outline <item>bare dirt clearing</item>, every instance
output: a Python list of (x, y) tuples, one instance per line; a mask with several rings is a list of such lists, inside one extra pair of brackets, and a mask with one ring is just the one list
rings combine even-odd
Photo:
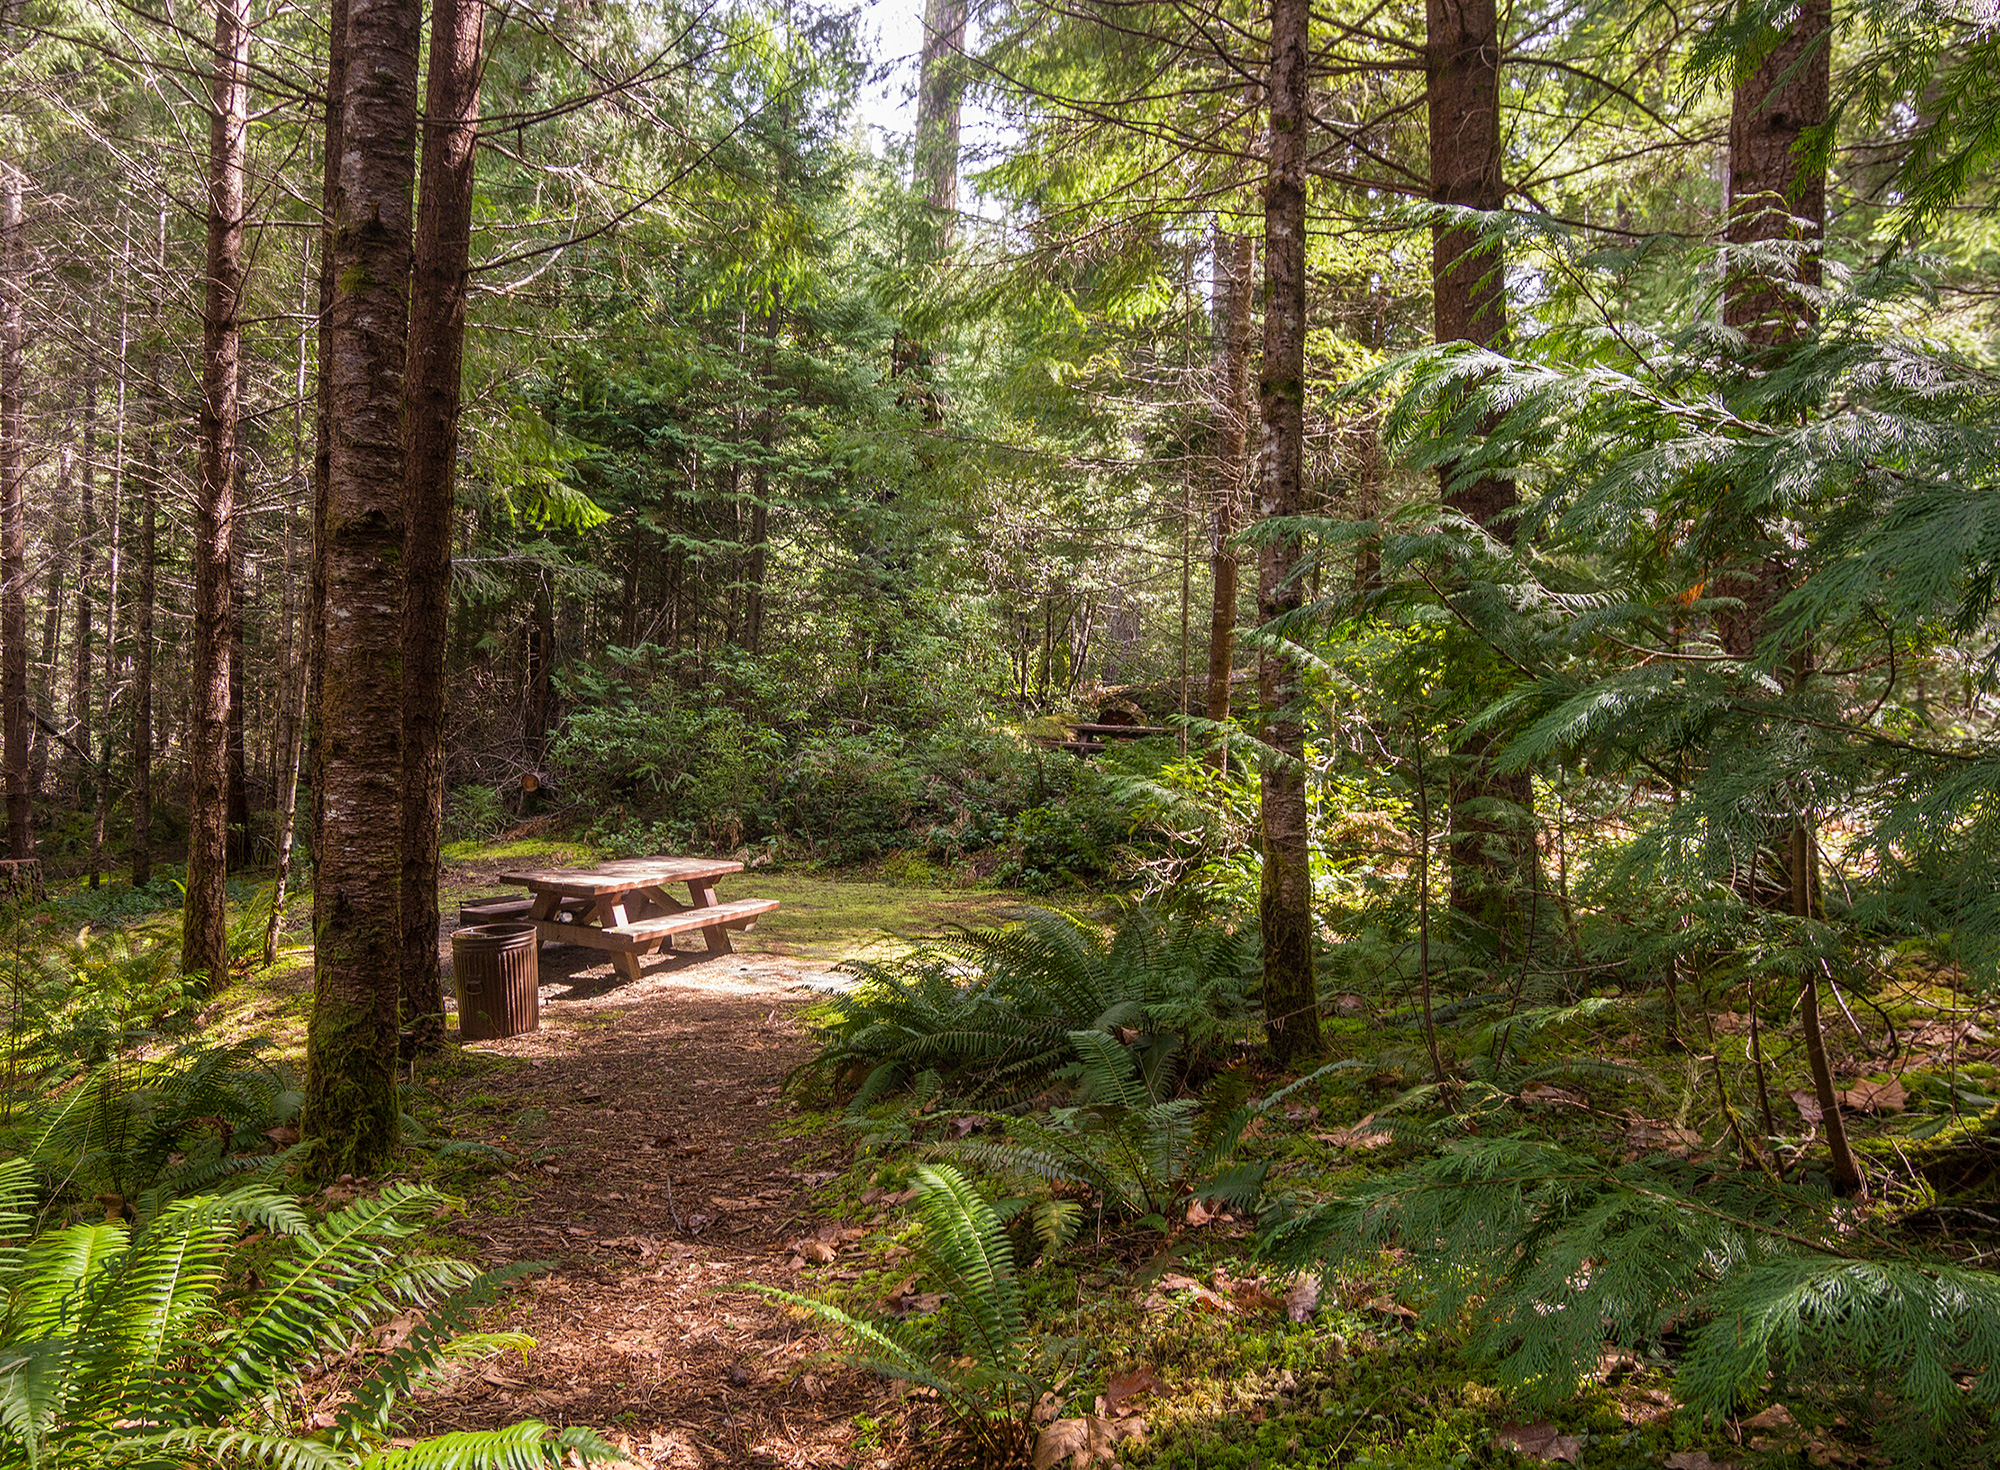
[(493, 1427), (524, 1417), (597, 1427), (643, 1466), (885, 1466), (903, 1458), (874, 1425), (891, 1396), (878, 1380), (815, 1363), (827, 1342), (769, 1300), (735, 1288), (744, 1281), (798, 1288), (783, 1245), (814, 1230), (811, 1190), (831, 1175), (806, 1161), (814, 1148), (779, 1097), (785, 1075), (809, 1055), (795, 1012), (840, 979), (822, 962), (748, 953), (712, 959), (696, 949), (650, 963), (638, 984), (623, 983), (601, 954), (563, 946), (542, 952), (542, 1030), (505, 1041), (476, 1043), (466, 1054), (511, 1058), (517, 1065), (469, 1067), (446, 1083), (464, 1132), (519, 1151), (524, 1158), (454, 1224), (486, 1266), (546, 1260), (553, 1268), (515, 1293), (503, 1324), (537, 1339), (527, 1357), (505, 1356), (464, 1371), (421, 1402), (422, 1430)]

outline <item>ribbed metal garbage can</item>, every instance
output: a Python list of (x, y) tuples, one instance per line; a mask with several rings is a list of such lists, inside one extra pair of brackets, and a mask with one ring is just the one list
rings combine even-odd
[(539, 1029), (538, 961), (539, 944), (534, 923), (502, 922), (460, 928), (452, 933), (452, 952), (461, 1041), (500, 1039)]

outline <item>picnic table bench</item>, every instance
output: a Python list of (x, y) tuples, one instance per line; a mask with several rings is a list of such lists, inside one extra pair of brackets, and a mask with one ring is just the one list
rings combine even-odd
[[(731, 954), (730, 929), (749, 930), (760, 916), (781, 906), (776, 899), (717, 900), (713, 880), (744, 869), (738, 861), (686, 858), (657, 858), (613, 861), (586, 868), (539, 869), (500, 874), (498, 881), (527, 887), (529, 898), (498, 900), (466, 907), (462, 914), (505, 908), (506, 912), (481, 913), (479, 922), (518, 915), (535, 924), (539, 943), (568, 943), (609, 951), (620, 973), (632, 981), (640, 977), (640, 957), (669, 947), (674, 934), (701, 931), (711, 954)], [(671, 883), (686, 883), (691, 901), (684, 903), (666, 890)]]

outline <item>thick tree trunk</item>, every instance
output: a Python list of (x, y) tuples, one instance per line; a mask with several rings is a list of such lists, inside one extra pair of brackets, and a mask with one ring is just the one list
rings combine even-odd
[[(1212, 587), (1205, 709), (1207, 719), (1218, 724), (1229, 719), (1231, 708), (1231, 686), (1238, 607), (1239, 557), (1232, 543), (1249, 474), (1248, 437), (1250, 414), (1250, 347), (1252, 334), (1255, 244), (1253, 237), (1224, 231), (1218, 221), (1214, 234), (1214, 284), (1212, 292), (1212, 315), (1215, 327), (1214, 437), (1214, 495), (1210, 554)], [(1218, 770), (1227, 768), (1227, 749), (1219, 739), (1210, 759)]]
[(445, 1039), (438, 943), (438, 873), (444, 776), (443, 748), (452, 525), (481, 56), (482, 0), (434, 0), (424, 130), (421, 195), (417, 223), (404, 434), (408, 518), (405, 546), (401, 924), (402, 1045), (406, 1055), (434, 1049)]
[[(1734, 91), (1730, 126), (1728, 246), (1723, 307), (1724, 323), (1742, 332), (1754, 356), (1767, 358), (1808, 334), (1817, 322), (1809, 291), (1821, 283), (1826, 203), (1825, 164), (1809, 152), (1809, 133), (1829, 121), (1831, 0), (1804, 0), (1756, 68)], [(1793, 573), (1782, 528), (1753, 517), (1740, 531), (1746, 564), (1714, 578), (1715, 590), (1742, 603), (1718, 615), (1718, 637), (1726, 652), (1747, 662), (1765, 640), (1770, 612), (1791, 586)], [(1800, 1014), (1805, 1052), (1828, 1143), (1835, 1189), (1846, 1196), (1865, 1196), (1867, 1187), (1845, 1132), (1819, 1015), (1818, 973), (1809, 965), (1800, 978)], [(1815, 821), (1805, 810), (1779, 838), (1779, 855), (1787, 870), (1791, 912), (1803, 922), (1816, 916), (1819, 905), (1814, 878)], [(1775, 273), (1761, 261), (1736, 256), (1735, 249), (1787, 241), (1799, 247), (1789, 273)], [(1814, 661), (1810, 643), (1784, 649), (1783, 672), (1794, 693), (1811, 681)]]
[[(1310, 9), (1308, 0), (1273, 0), (1268, 98), (1270, 131), (1266, 201), (1264, 352), (1260, 374), (1259, 514), (1264, 519), (1298, 516), (1305, 510), (1303, 470), (1306, 276), (1306, 189)], [(1267, 651), (1260, 656), (1259, 682), (1269, 747), (1262, 776), (1261, 807), (1264, 850), (1259, 903), (1263, 946), (1263, 1001), (1269, 1045), (1279, 1061), (1294, 1063), (1319, 1053), (1321, 1038), (1314, 960), (1304, 756), (1303, 691), (1296, 661)], [(1259, 553), (1259, 621), (1266, 625), (1299, 609), (1303, 590), (1294, 574), (1301, 548), (1292, 536), (1266, 542)]]
[(916, 187), (936, 215), (932, 254), (942, 254), (950, 248), (956, 221), (961, 110), (964, 87), (963, 53), (967, 11), (966, 0), (925, 0), (914, 145)]
[(157, 602), (157, 515), (162, 486), (159, 438), (162, 431), (163, 403), (160, 326), (167, 221), (164, 209), (158, 216), (157, 248), (150, 312), (153, 346), (147, 357), (140, 474), (139, 583), (135, 600), (133, 670), (131, 881), (136, 888), (150, 882), (152, 855), (151, 841), (155, 618)]
[[(0, 162), (0, 742), (3, 746), (9, 856), (19, 861), (32, 858), (30, 747), (32, 733), (27, 680), (27, 647), (25, 485), (25, 446), (23, 422), (24, 329), (26, 258), (23, 212), (24, 178), (11, 163)], [(6, 7), (4, 33), (11, 34), (16, 5)]]
[(315, 863), (325, 822), (320, 713), (323, 704), (327, 602), (326, 540), (333, 421), (332, 310), (334, 295), (334, 229), (340, 210), (349, 13), (349, 0), (329, 0), (329, 40), (322, 192), (323, 221), (317, 303), (315, 442), (313, 470), (311, 590), (307, 613), (308, 726), (303, 761), (313, 795), (309, 839)]
[(243, 228), (247, 131), (248, 0), (217, 0), (212, 61), (208, 229), (194, 564), (192, 704), (189, 743), (191, 794), (181, 963), (185, 974), (205, 976), (211, 990), (227, 982), (228, 962), (225, 904), (230, 648), (230, 557), (235, 528), (235, 494), (240, 406), (240, 310), (243, 282)]
[(316, 967), (302, 1124), (308, 1178), (374, 1174), (397, 1143), (399, 1112), (396, 1094), (400, 952), (401, 720), (382, 715), (402, 708), (404, 503), (402, 392), (408, 328), (420, 15), (418, 0), (351, 0), (348, 14), (339, 202), (334, 224), (331, 329), (331, 436), (323, 551), (326, 599), (320, 728), (324, 821), (315, 876)]
[[(1505, 201), (1499, 99), (1500, 48), (1495, 0), (1427, 0), (1426, 97), (1433, 201), (1484, 211), (1499, 210)], [(1451, 783), (1451, 907), (1476, 931), (1506, 947), (1512, 940), (1522, 899), (1533, 889), (1534, 856), (1531, 782), (1525, 773), (1500, 774), (1492, 738), (1477, 737), (1459, 746)], [(1504, 261), (1499, 244), (1482, 241), (1476, 225), (1434, 223), (1432, 262), (1435, 338), (1501, 348), (1507, 337)], [(1512, 481), (1487, 476), (1461, 486), (1451, 465), (1440, 471), (1444, 503), (1505, 544), (1513, 543), (1516, 496)], [(1456, 682), (1475, 698), (1491, 661), (1475, 650), (1456, 672)]]

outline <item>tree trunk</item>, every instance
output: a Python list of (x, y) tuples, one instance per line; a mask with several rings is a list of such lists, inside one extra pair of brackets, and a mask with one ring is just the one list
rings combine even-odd
[[(1500, 210), (1505, 196), (1499, 104), (1500, 48), (1495, 0), (1427, 0), (1426, 96), (1433, 202), (1486, 211)], [(1496, 770), (1496, 741), (1488, 735), (1460, 743), (1452, 770), (1450, 855), (1452, 908), (1476, 932), (1508, 948), (1514, 937), (1523, 894), (1533, 889), (1532, 785), (1526, 773), (1502, 774)], [(1432, 260), (1435, 340), (1504, 348), (1507, 335), (1504, 256), (1498, 244), (1482, 241), (1476, 225), (1434, 222)], [(1511, 480), (1488, 477), (1455, 486), (1456, 470), (1448, 464), (1439, 471), (1444, 503), (1504, 544), (1513, 544), (1516, 494)], [(1454, 671), (1454, 682), (1473, 699), (1490, 679), (1491, 661), (1482, 650), (1471, 650)]]
[(443, 750), (452, 522), (481, 58), (482, 0), (434, 0), (405, 401), (404, 443), (408, 520), (405, 547), (401, 922), (402, 1045), (406, 1056), (437, 1048), (445, 1040), (439, 949), (438, 873), (444, 776)]
[[(1225, 232), (1218, 221), (1214, 235), (1214, 280), (1212, 304), (1216, 346), (1214, 401), (1215, 428), (1214, 505), (1211, 534), (1212, 594), (1207, 664), (1206, 719), (1219, 724), (1230, 717), (1234, 641), (1238, 610), (1239, 557), (1232, 543), (1248, 473), (1248, 434), (1250, 414), (1250, 348), (1254, 308), (1252, 302), (1255, 242), (1252, 236)], [(1227, 769), (1227, 749), (1219, 738), (1210, 759), (1218, 770)]]
[(104, 849), (112, 796), (112, 714), (115, 692), (123, 568), (124, 499), (126, 478), (127, 411), (130, 335), (131, 228), (129, 212), (121, 209), (125, 216), (120, 259), (120, 322), (115, 372), (116, 405), (110, 479), (107, 489), (111, 523), (106, 591), (105, 633), (105, 675), (102, 685), (99, 744), (95, 775), (95, 797), (90, 846), (89, 887), (101, 887)]
[(398, 1138), (397, 1066), (400, 947), (401, 809), (400, 720), (382, 715), (402, 708), (403, 576), (405, 533), (402, 391), (407, 343), (421, 5), (415, 0), (351, 0), (348, 13), (338, 209), (334, 220), (331, 328), (331, 433), (323, 548), (326, 606), (320, 723), (324, 823), (315, 873), (316, 966), (314, 1007), (308, 1031), (306, 1097), (301, 1119), (311, 1180), (374, 1174), (390, 1157)]
[(329, 42), (322, 191), (323, 222), (317, 304), (317, 348), (313, 479), (311, 589), (307, 614), (308, 726), (304, 759), (312, 794), (310, 846), (317, 864), (319, 838), (325, 824), (323, 763), (319, 715), (323, 705), (327, 603), (326, 543), (333, 420), (332, 309), (334, 294), (334, 227), (340, 211), (349, 0), (330, 0), (328, 27)]
[[(1728, 246), (1733, 247), (1784, 241), (1800, 247), (1790, 277), (1771, 274), (1761, 263), (1726, 257), (1723, 314), (1725, 324), (1742, 332), (1755, 358), (1768, 358), (1812, 331), (1817, 315), (1808, 293), (1821, 282), (1826, 195), (1825, 160), (1809, 152), (1808, 133), (1829, 121), (1831, 0), (1804, 0), (1783, 32), (1764, 37), (1770, 48), (1752, 74), (1734, 89), (1730, 126)], [(1770, 612), (1789, 589), (1793, 575), (1782, 529), (1753, 517), (1740, 533), (1748, 564), (1715, 578), (1715, 589), (1743, 604), (1718, 614), (1718, 637), (1726, 653), (1750, 661), (1764, 641)], [(1847, 1139), (1826, 1049), (1819, 1010), (1818, 973), (1809, 965), (1800, 977), (1800, 1011), (1804, 1048), (1828, 1143), (1834, 1186), (1843, 1196), (1866, 1196), (1866, 1183)], [(1810, 811), (1800, 813), (1780, 838), (1780, 857), (1787, 871), (1790, 910), (1801, 922), (1813, 919), (1819, 907), (1814, 878), (1815, 823)], [(1784, 650), (1783, 663), (1788, 691), (1798, 693), (1813, 677), (1813, 650), (1808, 642)]]
[[(1308, 0), (1273, 0), (1268, 102), (1270, 126), (1266, 202), (1264, 351), (1260, 375), (1259, 513), (1263, 519), (1298, 516), (1305, 510), (1303, 470), (1306, 277), (1306, 180), (1310, 9)], [(1267, 650), (1259, 658), (1259, 685), (1268, 745), (1260, 787), (1264, 851), (1259, 903), (1263, 945), (1263, 1001), (1269, 1045), (1280, 1062), (1296, 1063), (1320, 1052), (1321, 1036), (1312, 943), (1313, 928), (1304, 763), (1303, 693), (1298, 662)], [(1302, 593), (1294, 573), (1301, 550), (1295, 535), (1267, 542), (1259, 551), (1259, 622), (1267, 625), (1298, 610)]]
[[(245, 627), (247, 592), (245, 581), (246, 527), (240, 520), (231, 528), (228, 563), (228, 709), (226, 729), (226, 866), (230, 873), (249, 867), (252, 858), (246, 751), (246, 725), (249, 715), (246, 698)], [(234, 465), (233, 505), (248, 507), (247, 456), (239, 433)], [(245, 360), (239, 356), (237, 397), (241, 422), (241, 405), (246, 401)]]
[(230, 557), (235, 528), (235, 482), (240, 410), (240, 318), (247, 130), (248, 0), (217, 0), (212, 61), (208, 228), (194, 572), (192, 700), (188, 741), (191, 791), (182, 952), (183, 973), (204, 976), (211, 991), (227, 982), (228, 964), (225, 900), (230, 652)]
[(951, 246), (957, 214), (960, 123), (964, 82), (963, 52), (966, 23), (966, 0), (925, 0), (914, 145), (916, 186), (935, 214), (935, 231), (928, 254), (943, 255)]
[[(295, 835), (297, 799), (304, 743), (305, 703), (312, 686), (306, 660), (310, 655), (313, 608), (309, 586), (304, 596), (294, 595), (296, 554), (295, 518), (289, 506), (286, 513), (283, 567), (286, 593), (281, 613), (283, 633), (279, 682), (280, 700), (276, 757), (279, 766), (274, 787), (279, 807), (272, 903), (266, 925), (263, 958), (265, 967), (275, 964), (278, 938), (284, 921)], [(301, 324), (297, 347), (291, 480), (307, 489), (309, 514), (312, 478), (303, 465), (305, 437), (304, 410), (308, 385), (309, 347), (306, 311), (316, 279), (309, 236), (301, 271)]]
[(163, 209), (158, 216), (157, 251), (150, 309), (152, 345), (147, 357), (140, 482), (141, 504), (138, 593), (135, 600), (132, 751), (133, 811), (131, 835), (131, 882), (141, 888), (151, 880), (151, 845), (154, 635), (157, 600), (157, 512), (163, 482), (159, 441), (163, 421), (162, 356), (160, 322), (165, 256), (167, 215)]
[(79, 532), (77, 558), (77, 614), (72, 649), (72, 669), (69, 714), (72, 736), (79, 753), (78, 793), (88, 790), (91, 777), (93, 644), (95, 634), (92, 583), (99, 530), (96, 503), (96, 473), (98, 442), (99, 383), (95, 367), (88, 367), (85, 389), (79, 465)]
[[(3, 745), (9, 855), (19, 861), (35, 856), (31, 825), (30, 747), (32, 735), (27, 680), (26, 536), (24, 499), (25, 451), (23, 420), (24, 325), (26, 260), (23, 203), (25, 179), (13, 164), (0, 162), (0, 263), (0, 741)], [(6, 4), (1, 32), (11, 37), (19, 0)]]

